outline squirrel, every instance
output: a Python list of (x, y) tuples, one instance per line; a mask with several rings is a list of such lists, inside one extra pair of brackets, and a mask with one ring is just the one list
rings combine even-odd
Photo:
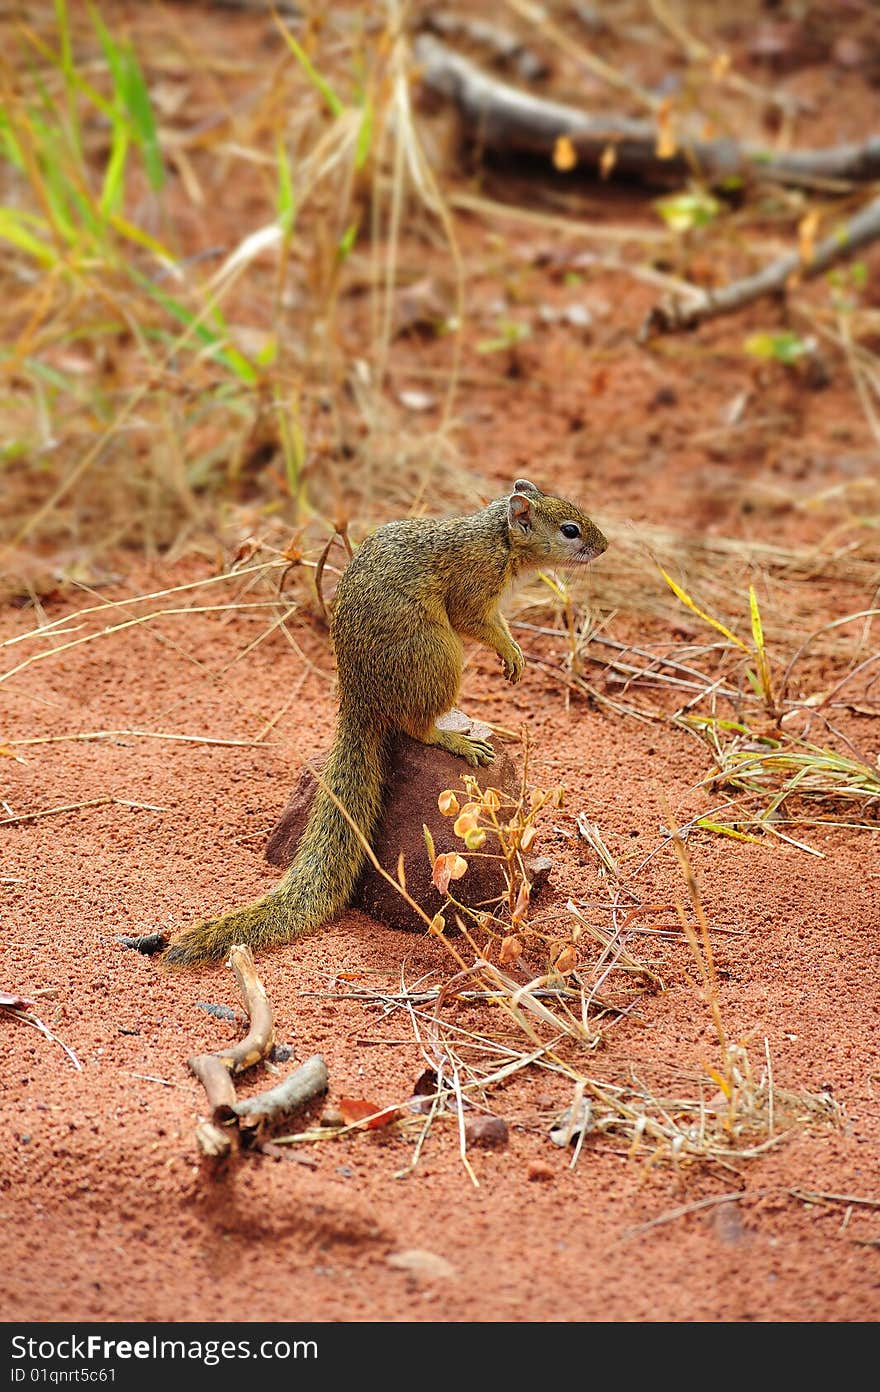
[(277, 886), (252, 904), (186, 928), (163, 952), (163, 962), (176, 967), (223, 959), (234, 944), (243, 943), (256, 950), (289, 942), (313, 930), (349, 905), (367, 857), (352, 821), (370, 844), (381, 812), (390, 739), (399, 730), (424, 743), (447, 749), (475, 767), (493, 762), (493, 747), (483, 739), (439, 729), (434, 721), (456, 703), (462, 671), (462, 637), (479, 641), (499, 655), (506, 680), (515, 684), (523, 673), (524, 657), (498, 607), (504, 591), (525, 571), (543, 567), (582, 566), (604, 552), (608, 540), (576, 504), (544, 493), (530, 481), (519, 479), (511, 492), (468, 516), (437, 520), (428, 518), (393, 521), (379, 527), (361, 544), (339, 581), (331, 619), (331, 636), (336, 655), (339, 708), (334, 741), (294, 861)]

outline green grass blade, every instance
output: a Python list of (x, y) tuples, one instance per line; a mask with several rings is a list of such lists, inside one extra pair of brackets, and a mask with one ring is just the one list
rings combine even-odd
[(275, 17), (284, 40), (309, 80), (321, 96), (332, 116), (336, 118), (343, 112), (344, 106), (329, 83), (315, 67), (303, 48), (276, 16)]
[(99, 209), (106, 219), (119, 210), (124, 197), (125, 183), (125, 173), (129, 143), (128, 133), (123, 122), (117, 122), (114, 127), (111, 151), (105, 171)]
[(167, 294), (146, 277), (139, 275), (130, 268), (134, 277), (146, 292), (181, 324), (192, 332), (199, 342), (211, 350), (214, 357), (225, 366), (242, 382), (248, 385), (254, 385), (259, 377), (253, 366), (238, 350), (227, 345), (223, 338), (177, 300)]
[(369, 98), (365, 98), (363, 113), (358, 131), (354, 156), (354, 167), (359, 173), (365, 166), (372, 146), (374, 122), (374, 115), (373, 106)]
[(17, 210), (0, 207), (0, 239), (4, 240), (31, 257), (39, 264), (47, 268), (57, 265), (59, 258), (54, 248), (36, 236), (24, 224), (26, 220), (42, 227), (41, 221)]
[(289, 237), (296, 219), (296, 202), (290, 166), (282, 135), (279, 133), (276, 140), (276, 156), (278, 179), (276, 199), (279, 225), (285, 238)]
[(118, 116), (124, 116), (129, 125), (131, 135), (141, 151), (150, 187), (156, 193), (164, 187), (166, 175), (152, 106), (147, 85), (134, 48), (129, 44), (122, 46), (115, 41), (95, 7), (90, 5), (90, 15), (111, 74)]
[(165, 186), (166, 174), (154, 114), (145, 78), (133, 48), (125, 51), (124, 81), (122, 94), (126, 110), (133, 127), (143, 158), (148, 180), (153, 192), (159, 192)]

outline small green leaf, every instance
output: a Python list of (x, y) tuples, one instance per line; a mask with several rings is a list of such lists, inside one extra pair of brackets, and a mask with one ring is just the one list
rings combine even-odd
[(27, 222), (41, 230), (45, 230), (42, 223), (37, 219), (13, 209), (0, 208), (0, 239), (4, 240), (30, 256), (39, 264), (47, 267), (55, 265), (58, 260), (58, 255), (50, 245), (33, 234), (25, 224)]
[(752, 335), (745, 341), (744, 349), (749, 355), (761, 360), (773, 360), (791, 366), (810, 351), (811, 344), (792, 331), (781, 331), (776, 333), (762, 332)]
[(761, 845), (761, 838), (738, 830), (725, 824), (717, 823), (707, 818), (698, 818), (696, 823), (698, 827), (742, 841)]
[(722, 204), (707, 192), (698, 190), (678, 194), (655, 200), (654, 206), (667, 225), (675, 232), (687, 232), (694, 228), (706, 226), (716, 218), (721, 210)]
[(529, 324), (512, 321), (503, 321), (499, 326), (500, 332), (498, 336), (479, 341), (476, 346), (476, 351), (482, 354), (492, 353), (511, 348), (530, 336), (531, 330)]
[(430, 862), (432, 866), (436, 860), (436, 855), (435, 846), (431, 832), (427, 825), (423, 823), (423, 834)]
[(124, 123), (119, 122), (114, 125), (113, 138), (110, 155), (105, 172), (100, 202), (100, 210), (105, 217), (119, 210), (124, 194), (125, 169), (129, 142), (128, 134)]

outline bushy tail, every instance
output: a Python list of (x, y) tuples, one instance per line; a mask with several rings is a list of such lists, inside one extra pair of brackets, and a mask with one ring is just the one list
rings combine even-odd
[(224, 958), (234, 944), (243, 943), (255, 951), (290, 941), (312, 931), (350, 903), (367, 854), (354, 828), (334, 801), (332, 793), (370, 843), (381, 811), (388, 736), (360, 721), (357, 712), (340, 713), (336, 735), (294, 862), (276, 887), (254, 903), (217, 918), (199, 922), (179, 935), (163, 953), (163, 962), (171, 966), (187, 966)]

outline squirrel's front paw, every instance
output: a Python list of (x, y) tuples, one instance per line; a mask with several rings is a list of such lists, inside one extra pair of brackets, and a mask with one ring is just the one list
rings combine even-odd
[(518, 644), (512, 642), (510, 652), (501, 655), (504, 669), (504, 675), (507, 681), (513, 684), (518, 682), (524, 669), (525, 661), (523, 654)]

